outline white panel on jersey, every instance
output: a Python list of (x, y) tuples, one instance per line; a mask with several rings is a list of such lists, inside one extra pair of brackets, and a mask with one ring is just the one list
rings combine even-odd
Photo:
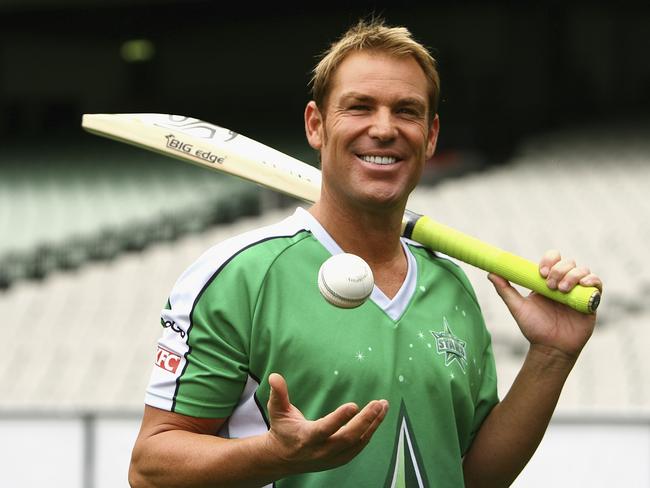
[[(242, 438), (265, 434), (268, 430), (267, 425), (255, 400), (254, 395), (259, 386), (258, 382), (249, 376), (243, 392), (239, 401), (233, 412), (220, 431), (218, 435), (229, 438)], [(269, 484), (262, 488), (270, 488), (273, 484)]]
[(254, 395), (259, 386), (258, 382), (249, 376), (240, 400), (220, 433), (230, 438), (240, 438), (260, 435), (268, 431), (267, 425), (255, 400)]

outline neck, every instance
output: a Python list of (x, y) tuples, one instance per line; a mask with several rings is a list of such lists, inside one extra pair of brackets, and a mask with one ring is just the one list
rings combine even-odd
[(378, 209), (350, 208), (338, 200), (335, 204), (323, 193), (320, 199), (309, 211), (321, 224), (337, 243), (346, 252), (355, 254), (366, 260), (375, 273), (389, 267), (393, 269), (397, 266), (406, 269), (406, 260), (400, 243), (401, 225), (404, 208), (399, 207), (377, 210)]

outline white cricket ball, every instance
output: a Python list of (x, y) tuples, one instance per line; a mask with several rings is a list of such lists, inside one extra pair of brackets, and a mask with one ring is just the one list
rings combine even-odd
[(353, 254), (341, 253), (332, 256), (323, 263), (318, 274), (318, 284), (320, 292), (330, 304), (343, 308), (354, 308), (363, 304), (372, 292), (374, 285), (374, 279), (371, 268), (362, 258)]

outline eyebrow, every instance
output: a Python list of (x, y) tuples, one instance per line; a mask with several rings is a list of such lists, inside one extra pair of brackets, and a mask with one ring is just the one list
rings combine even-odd
[[(375, 97), (358, 92), (346, 92), (341, 97), (341, 102), (355, 101), (360, 102), (371, 103), (376, 101)], [(419, 98), (411, 97), (405, 97), (397, 100), (396, 105), (400, 107), (408, 106), (412, 106), (418, 108), (422, 110), (426, 110), (426, 103)]]
[(406, 106), (413, 107), (421, 110), (426, 112), (426, 103), (420, 99), (409, 97), (398, 100), (397, 105), (401, 107)]
[(375, 98), (374, 97), (357, 92), (350, 92), (344, 93), (341, 97), (341, 101), (349, 101), (351, 100), (363, 102), (374, 102)]

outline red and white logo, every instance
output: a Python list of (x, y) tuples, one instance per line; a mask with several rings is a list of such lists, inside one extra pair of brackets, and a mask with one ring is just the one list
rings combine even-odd
[(179, 364), (181, 360), (181, 356), (163, 348), (160, 346), (158, 346), (155, 363), (157, 366), (171, 373), (175, 373)]

